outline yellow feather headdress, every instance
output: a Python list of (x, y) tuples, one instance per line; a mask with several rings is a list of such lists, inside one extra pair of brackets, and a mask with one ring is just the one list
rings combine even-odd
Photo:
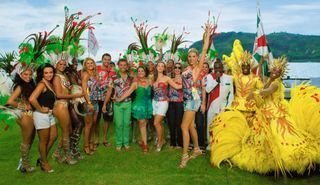
[(252, 56), (250, 52), (246, 51), (245, 50), (239, 60), (239, 62), (240, 66), (244, 65), (248, 65), (252, 66)]
[(276, 69), (281, 70), (281, 74), (280, 77), (284, 77), (286, 75), (288, 67), (288, 61), (286, 56), (282, 56), (278, 58), (274, 60), (274, 61), (270, 66), (270, 70), (273, 71), (271, 70)]

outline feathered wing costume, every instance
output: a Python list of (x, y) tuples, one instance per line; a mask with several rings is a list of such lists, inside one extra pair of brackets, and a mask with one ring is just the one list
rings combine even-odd
[[(20, 51), (19, 52), (20, 59), (18, 61), (14, 66), (11, 66), (12, 61), (16, 58), (14, 53), (3, 55), (2, 58), (1, 67), (9, 73), (11, 73), (11, 76), (19, 75), (28, 68), (33, 70), (47, 62), (51, 62), (46, 59), (45, 54), (45, 50), (46, 46), (51, 44), (52, 40), (49, 37), (51, 34), (58, 26), (56, 26), (52, 31), (48, 32), (41, 32), (28, 35), (24, 40), (19, 46)], [(17, 108), (13, 108), (6, 105), (6, 103), (9, 97), (11, 92), (11, 88), (13, 84), (11, 79), (4, 73), (0, 73), (1, 89), (0, 97), (1, 101), (0, 108), (1, 110), (0, 115), (2, 122), (7, 124), (6, 128), (13, 126), (17, 119), (20, 115), (16, 111)]]
[[(214, 120), (210, 128), (210, 133), (212, 137), (211, 160), (212, 164), (219, 167), (222, 161), (226, 161), (242, 169), (263, 174), (273, 172), (278, 176), (280, 172), (284, 175), (291, 172), (302, 174), (307, 170), (311, 170), (315, 163), (319, 163), (319, 151), (318, 134), (316, 134), (319, 129), (319, 89), (308, 85), (300, 85), (292, 90), (293, 97), (289, 104), (284, 98), (284, 87), (279, 77), (270, 83), (270, 88), (256, 91), (254, 96), (257, 107), (254, 119), (250, 125), (242, 113), (235, 109), (231, 109), (218, 115)], [(276, 69), (282, 71), (282, 75), (286, 70), (287, 58), (278, 58), (270, 67), (271, 70)], [(306, 109), (305, 113), (298, 114), (302, 107)], [(274, 91), (270, 89), (276, 87)]]

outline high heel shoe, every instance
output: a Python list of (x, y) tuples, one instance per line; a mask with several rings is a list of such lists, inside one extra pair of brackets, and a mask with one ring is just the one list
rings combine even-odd
[(190, 160), (190, 156), (187, 154), (183, 154), (181, 158), (181, 161), (179, 165), (179, 168), (185, 168), (187, 166), (187, 162)]
[(149, 146), (142, 141), (139, 141), (139, 144), (142, 149), (143, 153), (147, 153), (149, 151), (148, 147)]
[(93, 153), (90, 149), (89, 145), (85, 145), (87, 146), (84, 146), (84, 153), (87, 155), (93, 155)]
[(141, 147), (143, 148), (143, 153), (147, 153), (149, 151), (148, 146), (149, 145), (145, 144)]
[(54, 171), (48, 163), (49, 162), (44, 162), (40, 161), (40, 166), (41, 170), (47, 173), (53, 173)]
[(69, 156), (65, 156), (65, 158), (63, 162), (66, 164), (71, 165), (73, 165), (78, 163), (79, 162), (73, 159), (72, 158), (69, 154)]

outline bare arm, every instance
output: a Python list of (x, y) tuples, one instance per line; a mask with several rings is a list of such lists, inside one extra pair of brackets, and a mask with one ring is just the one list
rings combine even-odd
[(43, 113), (47, 113), (49, 112), (49, 108), (47, 107), (42, 107), (37, 100), (40, 95), (45, 89), (46, 87), (44, 83), (40, 82), (37, 86), (35, 90), (34, 90), (29, 98), (29, 101), (36, 110)]
[(182, 89), (182, 85), (179, 85), (174, 82), (171, 78), (167, 77), (166, 76), (168, 84), (174, 88), (177, 89)]
[(85, 99), (88, 104), (92, 103), (91, 102), (89, 97), (88, 84), (87, 85), (89, 78), (89, 77), (88, 73), (85, 72), (81, 75), (83, 75), (82, 82), (82, 89), (84, 96)]
[(202, 99), (201, 108), (201, 112), (204, 114), (206, 110), (206, 91), (205, 86), (202, 86), (201, 91), (202, 89)]
[(271, 85), (267, 88), (260, 90), (259, 93), (261, 96), (265, 97), (272, 94), (273, 93), (278, 89), (278, 85), (275, 83), (271, 83)]
[(199, 77), (200, 73), (203, 68), (203, 64), (204, 64), (207, 52), (209, 47), (210, 39), (214, 38), (211, 36), (213, 35), (216, 28), (215, 26), (207, 25), (206, 26), (204, 34), (205, 37), (199, 62), (197, 66), (193, 71), (193, 79), (195, 83)]
[(126, 98), (131, 95), (133, 91), (137, 89), (138, 85), (138, 83), (137, 82), (133, 82), (128, 91), (124, 92), (126, 93), (124, 94), (120, 97), (118, 101), (120, 102), (124, 100)]
[(110, 101), (113, 89), (113, 87), (111, 86), (109, 87), (108, 88), (108, 89), (106, 93), (104, 102), (103, 103), (102, 112), (106, 112), (106, 106), (109, 101)]
[(105, 105), (110, 101), (113, 89), (114, 88), (110, 86), (110, 88), (109, 86), (105, 96), (104, 105)]
[(21, 94), (21, 90), (20, 86), (16, 87), (15, 89), (9, 98), (7, 102), (7, 104), (13, 107), (19, 108), (18, 105), (19, 104), (16, 100), (19, 96)]
[(55, 92), (58, 99), (70, 99), (80, 97), (82, 97), (82, 94), (81, 93), (77, 94), (72, 94), (74, 95), (68, 94), (63, 93), (63, 91), (60, 77), (59, 76), (55, 76), (53, 80), (53, 87)]

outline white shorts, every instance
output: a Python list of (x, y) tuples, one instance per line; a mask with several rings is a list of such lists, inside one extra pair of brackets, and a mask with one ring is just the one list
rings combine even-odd
[(166, 116), (166, 115), (168, 108), (168, 101), (158, 101), (152, 100), (153, 114), (153, 115), (157, 115)]
[(33, 114), (33, 119), (36, 130), (45, 129), (49, 128), (54, 125), (56, 124), (55, 117), (51, 114), (53, 113), (43, 113), (36, 111), (34, 111)]

